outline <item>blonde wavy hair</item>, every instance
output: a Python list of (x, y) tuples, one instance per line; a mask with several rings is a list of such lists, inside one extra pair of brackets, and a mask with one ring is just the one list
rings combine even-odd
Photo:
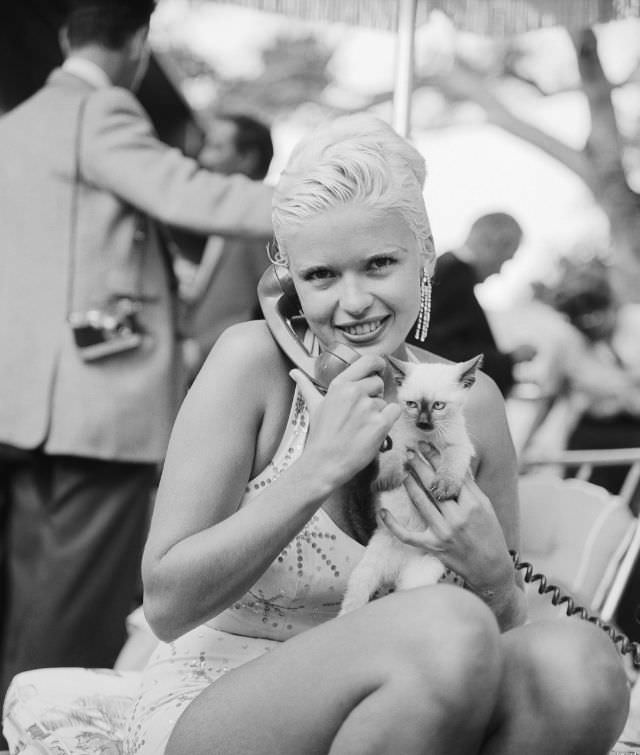
[(426, 176), (425, 160), (420, 153), (381, 119), (369, 114), (358, 114), (335, 119), (307, 135), (294, 149), (274, 194), (272, 213), (273, 226), (277, 244), (275, 254), (277, 263), (287, 264), (287, 236), (306, 221), (334, 207), (352, 203), (382, 211), (398, 210), (407, 222), (425, 256), (425, 264), (431, 271), (435, 256), (431, 231), (423, 195), (423, 187)]

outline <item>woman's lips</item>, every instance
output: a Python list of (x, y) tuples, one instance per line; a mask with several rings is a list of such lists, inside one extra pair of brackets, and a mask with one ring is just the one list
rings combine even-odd
[(370, 319), (365, 322), (336, 326), (339, 331), (351, 342), (360, 343), (376, 339), (385, 327), (388, 316), (380, 318)]

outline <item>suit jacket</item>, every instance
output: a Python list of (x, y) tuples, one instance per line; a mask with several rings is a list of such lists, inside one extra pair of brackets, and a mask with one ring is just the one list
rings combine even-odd
[[(46, 452), (127, 461), (157, 462), (163, 457), (180, 394), (175, 332), (175, 298), (157, 221), (205, 234), (245, 235), (266, 238), (271, 235), (271, 189), (240, 176), (225, 177), (199, 169), (195, 162), (159, 141), (143, 108), (128, 90), (117, 87), (98, 89), (59, 69), (35, 95), (0, 119), (0, 427), (0, 441), (19, 448), (43, 447)], [(67, 321), (69, 311), (103, 308), (115, 296), (129, 293), (144, 298), (140, 319), (145, 335), (141, 348), (94, 362), (82, 361)]]
[(501, 352), (497, 346), (486, 316), (474, 293), (475, 286), (479, 282), (472, 266), (460, 259), (452, 252), (447, 252), (438, 258), (432, 282), (432, 295), (431, 316), (427, 338), (422, 347), (454, 361), (464, 361), (482, 352), (484, 356), (483, 369), (497, 384), (505, 396), (513, 385), (513, 360), (509, 354)]

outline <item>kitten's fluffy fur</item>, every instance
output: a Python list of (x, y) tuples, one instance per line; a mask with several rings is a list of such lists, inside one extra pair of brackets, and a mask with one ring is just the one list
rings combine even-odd
[[(397, 398), (404, 410), (390, 432), (393, 447), (379, 454), (377, 472), (372, 485), (376, 512), (383, 508), (389, 510), (401, 524), (411, 531), (424, 530), (425, 524), (408, 497), (403, 482), (407, 475), (406, 466), (411, 453), (423, 453), (432, 463), (435, 476), (431, 489), (437, 499), (457, 497), (474, 452), (465, 424), (463, 409), (470, 388), (474, 383), (482, 355), (462, 363), (406, 363), (390, 358), (399, 385)], [(404, 544), (384, 525), (379, 525), (375, 530), (360, 561), (351, 575), (342, 604), (341, 615), (364, 605), (379, 588), (387, 586), (398, 590), (436, 583), (445, 571), (442, 563), (436, 558), (415, 547)]]

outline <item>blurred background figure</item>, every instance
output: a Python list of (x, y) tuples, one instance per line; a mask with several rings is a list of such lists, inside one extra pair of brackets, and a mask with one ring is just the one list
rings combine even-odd
[[(567, 449), (608, 449), (640, 446), (640, 305), (634, 304), (621, 305), (611, 284), (611, 270), (606, 262), (595, 256), (590, 259), (566, 258), (561, 260), (554, 283), (539, 283), (534, 286), (536, 296), (562, 314), (576, 334), (572, 341), (567, 341), (563, 361), (564, 385), (561, 389), (560, 401), (564, 408), (563, 433)], [(600, 467), (595, 469), (591, 481), (601, 485), (615, 494), (619, 491), (626, 469), (615, 467)]]
[(485, 355), (482, 368), (494, 380), (503, 394), (507, 396), (515, 382), (514, 369), (516, 364), (531, 360), (537, 351), (531, 344), (523, 344), (508, 352), (502, 352), (498, 347), (485, 313), (475, 294), (475, 286), (500, 271), (504, 263), (511, 259), (521, 244), (523, 233), (517, 221), (508, 213), (496, 212), (481, 216), (472, 224), (466, 240), (460, 248), (445, 253), (438, 258), (432, 283), (432, 300), (430, 324), (426, 340), (423, 345), (410, 337), (408, 341), (454, 361), (463, 361), (481, 352)]
[[(257, 282), (269, 263), (263, 243), (257, 240), (232, 238), (215, 235), (209, 238), (201, 262), (196, 265), (183, 256), (177, 256), (175, 263), (182, 306), (183, 354), (187, 370), (188, 382), (194, 378), (220, 333), (232, 324), (261, 316), (256, 292)], [(200, 165), (210, 170), (227, 174), (239, 173), (255, 180), (263, 180), (268, 172), (274, 152), (270, 128), (267, 124), (249, 115), (230, 113), (218, 115), (207, 132), (205, 142), (197, 158)]]
[(251, 115), (238, 113), (223, 113), (216, 117), (206, 134), (206, 139), (198, 158), (200, 165), (210, 170), (226, 174), (241, 173), (255, 180), (263, 180), (267, 174), (274, 154), (273, 142), (269, 126)]

